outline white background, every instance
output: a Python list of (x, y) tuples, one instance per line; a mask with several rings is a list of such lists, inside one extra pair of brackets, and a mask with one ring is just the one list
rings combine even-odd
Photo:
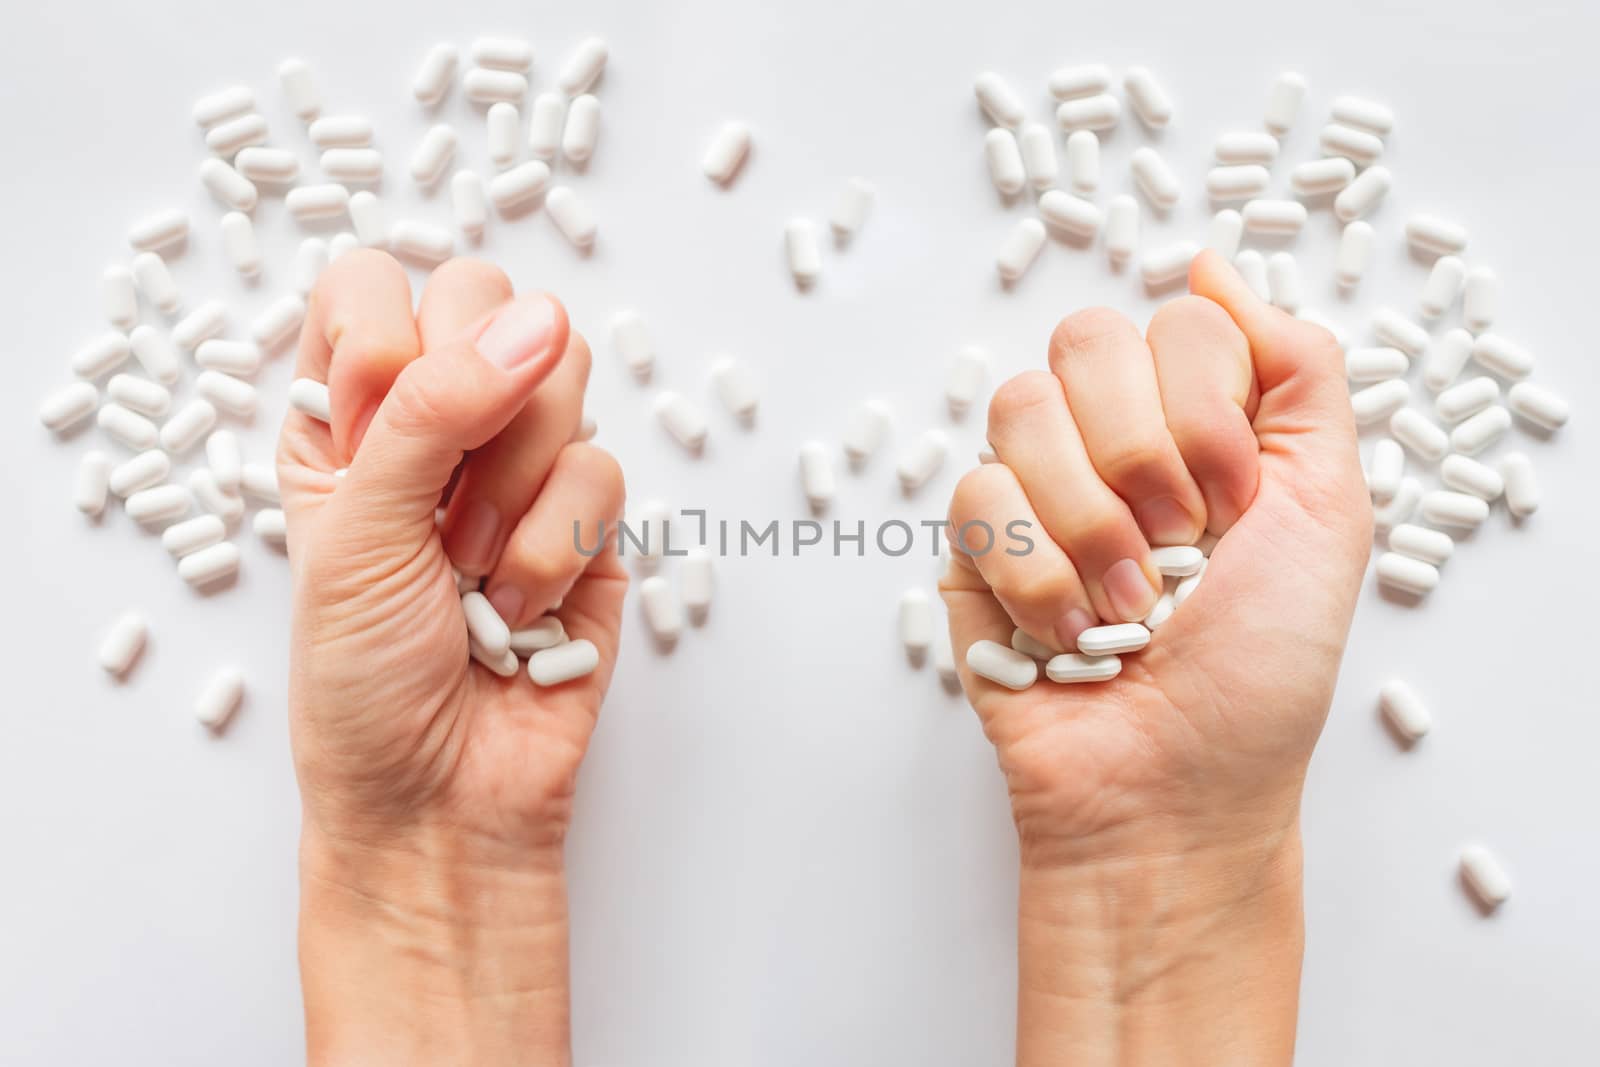
[[(448, 221), (446, 202), (414, 193), (403, 165), (428, 122), (409, 97), (411, 73), (428, 45), (497, 29), (533, 40), (538, 89), (584, 33), (610, 39), (601, 143), (590, 172), (573, 180), (602, 220), (596, 255), (578, 259), (541, 214), (492, 227), (485, 249), (521, 285), (556, 289), (596, 347), (592, 406), (638, 500), (652, 495), (735, 519), (802, 516), (793, 456), (807, 437), (836, 440), (849, 409), (869, 395), (886, 397), (898, 416), (890, 453), (944, 416), (940, 375), (959, 345), (984, 344), (1005, 376), (1041, 362), (1050, 325), (1073, 308), (1106, 301), (1144, 322), (1155, 302), (1092, 252), (1053, 243), (1014, 293), (996, 286), (991, 259), (1013, 218), (987, 184), (971, 78), (986, 67), (1005, 73), (1043, 120), (1046, 75), (1067, 62), (1147, 63), (1173, 92), (1178, 114), (1160, 145), (1185, 180), (1186, 202), (1148, 238), (1203, 235), (1202, 178), (1216, 133), (1258, 126), (1268, 85), (1281, 68), (1302, 70), (1313, 92), (1274, 178), (1314, 152), (1315, 131), (1334, 92), (1367, 92), (1394, 104), (1396, 189), (1380, 212), (1378, 261), (1354, 301), (1332, 291), (1332, 217), (1318, 210), (1298, 248), (1313, 304), (1361, 336), (1377, 302), (1412, 310), (1424, 272), (1398, 238), (1408, 213), (1432, 209), (1471, 226), (1470, 257), (1506, 279), (1501, 328), (1538, 352), (1537, 378), (1579, 401), (1575, 422), (1551, 441), (1523, 438), (1548, 493), (1536, 519), (1515, 529), (1501, 509), (1460, 550), (1424, 607), (1400, 607), (1367, 590), (1306, 801), (1308, 935), (1299, 1060), (1306, 1065), (1573, 1062), (1593, 1052), (1600, 932), (1592, 631), (1596, 361), (1589, 325), (1600, 148), (1593, 135), (1595, 8), (1529, 2), (1451, 3), (1431, 13), (1366, 1), (1298, 13), (1276, 3), (1065, 5), (804, 3), (197, 4), (16, 5), (1, 36), (7, 383), (3, 391), (6, 729), (0, 760), (7, 860), (0, 881), (0, 1063), (283, 1064), (302, 1055), (295, 950), (297, 800), (285, 730), (286, 566), (247, 534), (241, 582), (209, 598), (185, 589), (158, 544), (114, 510), (96, 526), (70, 508), (71, 471), (95, 430), (57, 444), (33, 414), (77, 347), (102, 329), (97, 280), (135, 217), (173, 203), (190, 209), (197, 235), (176, 270), (190, 304), (223, 295), (241, 323), (283, 289), (297, 232), (273, 197), (256, 212), (271, 264), (260, 287), (244, 287), (222, 263), (213, 206), (193, 178), (204, 151), (188, 110), (199, 94), (241, 80), (255, 87), (278, 142), (313, 158), (272, 77), (290, 53), (311, 61), (332, 111), (369, 114), (387, 156), (391, 212)], [(811, 557), (726, 562), (712, 621), (668, 657), (655, 653), (630, 609), (623, 660), (583, 774), (570, 847), (576, 1059), (586, 1065), (1000, 1064), (1012, 1054), (1015, 846), (995, 760), (965, 704), (904, 663), (892, 625), (900, 591), (935, 581), (933, 560)], [(666, 439), (608, 346), (605, 323), (624, 305), (644, 314), (661, 347), (660, 381), (711, 404), (704, 373), (715, 354), (737, 353), (759, 374), (766, 403), (752, 433), (714, 411), (708, 455), (694, 462)], [(844, 179), (857, 173), (879, 185), (879, 204), (855, 248), (828, 255), (817, 290), (797, 295), (782, 266), (781, 225), (792, 215), (824, 216)], [(982, 437), (982, 408), (954, 431), (955, 461), (913, 502), (900, 499), (889, 452), (842, 485), (838, 519), (933, 518)], [(1482, 918), (1456, 884), (1455, 855), (1466, 840), (1488, 842), (1516, 880), (1516, 896), (1493, 918)], [(1411, 679), (1435, 708), (1436, 732), (1403, 752), (1375, 718), (1375, 688), (1394, 673)], [(134, 605), (152, 617), (154, 641), (129, 683), (113, 684), (92, 663), (100, 631)], [(248, 669), (250, 699), (225, 737), (212, 738), (189, 717), (194, 693), (226, 660)], [(758, 149), (731, 193), (706, 183), (697, 163), (712, 130), (730, 116), (753, 123)], [(280, 359), (262, 375), (271, 403), (246, 436), (252, 457), (267, 458), (288, 368)], [(1109, 139), (1102, 199), (1127, 188), (1126, 155), (1146, 137), (1129, 121)], [(486, 168), (480, 120), (455, 90), (445, 107), (472, 167)]]

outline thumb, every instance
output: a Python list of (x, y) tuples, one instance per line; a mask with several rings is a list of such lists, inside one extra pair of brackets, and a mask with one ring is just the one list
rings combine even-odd
[(434, 511), (464, 454), (487, 443), (504, 429), (558, 363), (568, 344), (569, 324), (564, 306), (552, 296), (541, 292), (520, 296), (466, 331), (460, 338), (409, 363), (395, 380), (372, 421), (352, 461), (340, 493), (352, 505), (369, 512), (386, 529), (424, 524), (432, 530)]

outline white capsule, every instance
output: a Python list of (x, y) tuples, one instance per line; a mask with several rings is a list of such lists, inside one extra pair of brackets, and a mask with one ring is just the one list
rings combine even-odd
[(1311, 161), (1296, 166), (1291, 173), (1291, 187), (1296, 194), (1303, 197), (1322, 196), (1345, 189), (1355, 177), (1355, 165), (1344, 157), (1329, 157)]
[(958, 352), (946, 376), (945, 395), (949, 412), (954, 420), (963, 418), (972, 405), (976, 401), (986, 379), (989, 365), (989, 357), (982, 349), (970, 346)]
[(237, 490), (241, 477), (242, 458), (237, 438), (233, 431), (219, 430), (210, 434), (206, 440), (205, 451), (208, 467), (220, 488), (230, 492)]
[(1415, 408), (1406, 407), (1394, 412), (1389, 424), (1390, 432), (1397, 441), (1419, 458), (1427, 462), (1438, 462), (1447, 453), (1449, 442), (1448, 434)]
[(1145, 146), (1136, 150), (1131, 159), (1131, 170), (1136, 186), (1151, 204), (1161, 211), (1167, 211), (1178, 201), (1181, 187), (1177, 177), (1163, 158), (1152, 148)]
[(1493, 911), (1509, 897), (1512, 887), (1508, 876), (1493, 855), (1484, 846), (1473, 844), (1463, 849), (1460, 859), (1460, 868), (1463, 879), (1473, 894), (1486, 910)]
[(470, 637), (492, 656), (498, 658), (509, 649), (510, 631), (508, 626), (487, 598), (481, 592), (473, 591), (462, 596), (461, 605)]
[(200, 588), (223, 582), (233, 577), (238, 571), (240, 563), (240, 551), (233, 542), (223, 541), (185, 556), (178, 563), (178, 572), (181, 578), (193, 587)]
[(528, 129), (528, 150), (534, 158), (549, 161), (554, 159), (560, 146), (567, 105), (566, 99), (560, 93), (546, 92), (538, 95), (533, 101)]
[(1270, 173), (1265, 167), (1257, 164), (1219, 166), (1211, 168), (1207, 173), (1206, 182), (1207, 194), (1211, 200), (1221, 202), (1248, 200), (1266, 191), (1270, 183)]
[(1487, 501), (1491, 502), (1499, 498), (1504, 491), (1504, 478), (1494, 469), (1464, 455), (1451, 454), (1445, 457), (1441, 465), (1440, 474), (1441, 482), (1448, 488), (1478, 496)]
[(942, 466), (948, 453), (948, 441), (944, 433), (936, 429), (929, 429), (900, 457), (897, 467), (897, 476), (905, 493), (909, 494), (918, 490), (930, 480)]
[(1066, 146), (1068, 184), (1074, 192), (1082, 196), (1091, 196), (1098, 187), (1100, 175), (1100, 150), (1099, 139), (1093, 131), (1085, 129), (1073, 131), (1067, 138)]
[(581, 251), (586, 251), (593, 246), (597, 232), (597, 223), (590, 208), (569, 186), (557, 186), (550, 189), (544, 201), (545, 210), (560, 232), (573, 246)]
[(1453, 554), (1454, 542), (1447, 533), (1407, 523), (1395, 525), (1388, 536), (1387, 541), (1390, 551), (1437, 567), (1443, 565)]
[(699, 453), (703, 447), (708, 430), (704, 415), (689, 400), (677, 392), (664, 391), (657, 395), (654, 406), (657, 419), (673, 438), (691, 453)]
[(1374, 230), (1368, 222), (1358, 220), (1346, 224), (1342, 231), (1336, 261), (1336, 272), (1339, 285), (1346, 290), (1355, 287), (1360, 281), (1371, 260)]
[(1076, 653), (1065, 653), (1051, 658), (1044, 667), (1047, 679), (1060, 684), (1070, 684), (1106, 681), (1113, 679), (1120, 673), (1122, 664), (1119, 656), (1111, 654), (1099, 655)]
[(330, 261), (327, 242), (318, 237), (310, 237), (303, 241), (296, 252), (291, 271), (291, 287), (303, 297), (309, 295), (321, 274)]
[(268, 127), (264, 116), (251, 112), (225, 121), (213, 127), (207, 132), (205, 140), (208, 149), (225, 159), (230, 159), (243, 148), (265, 143), (268, 137)]
[(1042, 123), (1030, 122), (1023, 125), (1018, 140), (1023, 166), (1028, 183), (1038, 190), (1048, 189), (1056, 183), (1059, 173), (1059, 168), (1052, 131)]
[(220, 224), (225, 254), (238, 273), (246, 279), (253, 279), (259, 276), (262, 266), (262, 254), (249, 216), (237, 211), (224, 214)]
[(487, 224), (487, 201), (482, 182), (473, 171), (463, 170), (457, 172), (451, 179), (451, 192), (452, 208), (458, 228), (472, 241), (480, 238)]
[[(1297, 263), (1289, 252), (1276, 252), (1267, 259), (1266, 270), (1271, 303), (1275, 306), (1292, 314), (1298, 310), (1303, 300), (1303, 289)], [(1246, 216), (1247, 227), (1250, 222)]]
[(527, 671), (534, 684), (543, 687), (554, 686), (589, 675), (596, 669), (599, 663), (599, 654), (595, 645), (586, 639), (579, 639), (535, 652), (528, 660)]
[(996, 127), (986, 134), (984, 144), (985, 156), (990, 177), (996, 189), (1004, 196), (1008, 197), (1020, 193), (1026, 182), (1026, 172), (1017, 139), (1009, 129)]
[(586, 164), (592, 157), (599, 132), (600, 104), (597, 98), (589, 94), (584, 94), (573, 99), (568, 107), (561, 142), (562, 153), (570, 162), (581, 165)]
[(1506, 503), (1511, 514), (1520, 519), (1532, 514), (1538, 509), (1541, 495), (1535, 471), (1529, 457), (1520, 452), (1510, 452), (1503, 457), (1499, 466), (1499, 472), (1503, 480)]
[(1408, 742), (1414, 742), (1426, 734), (1431, 726), (1431, 716), (1421, 699), (1409, 685), (1399, 680), (1392, 680), (1383, 684), (1379, 694), (1379, 702), (1382, 713), (1395, 730)]
[(933, 659), (935, 671), (945, 689), (952, 693), (958, 691), (960, 686), (959, 674), (956, 664), (952, 645), (948, 632), (936, 635), (933, 645)]
[(1498, 278), (1490, 268), (1479, 266), (1471, 269), (1466, 276), (1463, 292), (1463, 319), (1467, 328), (1475, 333), (1483, 332), (1493, 324), (1498, 308), (1500, 285)]
[(360, 241), (353, 232), (342, 232), (333, 236), (328, 242), (328, 262), (332, 263), (346, 253), (360, 247)]
[(132, 451), (141, 452), (154, 448), (159, 440), (156, 425), (149, 419), (117, 403), (107, 403), (100, 407), (97, 413), (97, 424), (111, 438)]
[(1077, 640), (1079, 652), (1095, 656), (1115, 655), (1139, 651), (1147, 645), (1150, 639), (1150, 631), (1140, 623), (1122, 623), (1088, 628), (1080, 633)]
[(647, 381), (654, 366), (655, 354), (654, 346), (644, 322), (637, 312), (628, 309), (617, 313), (611, 323), (611, 339), (613, 345), (627, 367), (639, 381)]
[(1238, 165), (1251, 164), (1270, 165), (1277, 157), (1279, 146), (1275, 137), (1270, 134), (1253, 131), (1233, 131), (1221, 134), (1214, 143), (1213, 154), (1216, 163), (1222, 165)]
[(222, 159), (212, 157), (203, 161), (199, 170), (201, 183), (221, 206), (233, 210), (247, 212), (252, 211), (258, 202), (258, 190), (251, 181)]
[(1351, 395), (1351, 407), (1358, 425), (1365, 426), (1388, 419), (1409, 401), (1410, 387), (1404, 379), (1391, 379), (1364, 388)]
[(713, 559), (703, 547), (688, 550), (679, 567), (680, 596), (690, 621), (696, 625), (702, 624), (709, 615), (714, 589)]
[(323, 116), (310, 124), (308, 135), (313, 144), (320, 149), (339, 147), (365, 147), (370, 145), (373, 139), (373, 127), (371, 121), (360, 115)]
[(561, 69), (557, 79), (558, 87), (568, 96), (575, 96), (587, 92), (600, 77), (605, 67), (609, 52), (607, 44), (600, 37), (590, 37), (580, 42)]
[(1376, 166), (1366, 170), (1343, 188), (1334, 201), (1334, 211), (1337, 218), (1348, 223), (1360, 219), (1371, 211), (1384, 197), (1392, 186), (1392, 175), (1387, 168)]
[(457, 135), (450, 125), (441, 124), (431, 127), (418, 144), (409, 161), (409, 172), (414, 182), (426, 189), (436, 184), (453, 159), (457, 145)]
[[(1473, 337), (1465, 330), (1457, 328), (1446, 332), (1429, 349), (1423, 368), (1423, 381), (1427, 388), (1435, 392), (1445, 389), (1461, 372), (1470, 357)], [(1492, 401), (1499, 387), (1495, 387), (1488, 400)], [(1471, 411), (1456, 417), (1464, 417)]]
[(1173, 108), (1170, 97), (1151, 72), (1143, 66), (1135, 66), (1128, 69), (1124, 77), (1124, 89), (1136, 113), (1144, 124), (1151, 129), (1161, 129), (1171, 121)]
[(1120, 269), (1132, 256), (1137, 248), (1139, 233), (1139, 204), (1132, 196), (1121, 194), (1111, 200), (1108, 206), (1105, 233), (1105, 245), (1109, 261), (1113, 269)]
[(803, 490), (813, 511), (819, 513), (825, 512), (835, 495), (835, 479), (829, 451), (821, 442), (811, 441), (801, 446), (799, 457), (800, 475)]
[(206, 370), (197, 375), (195, 383), (198, 393), (220, 410), (240, 418), (248, 419), (254, 415), (257, 405), (257, 391), (253, 384), (216, 371)]
[(102, 514), (107, 500), (112, 461), (105, 453), (95, 450), (85, 453), (80, 461), (74, 481), (73, 498), (74, 506), (84, 515), (95, 518)]
[(702, 159), (701, 168), (707, 178), (716, 183), (724, 185), (730, 184), (741, 170), (750, 152), (752, 137), (750, 128), (742, 122), (730, 121), (722, 126), (713, 137)]
[(1367, 131), (1380, 137), (1387, 136), (1392, 130), (1395, 121), (1391, 109), (1379, 102), (1352, 96), (1341, 96), (1334, 99), (1331, 106), (1331, 114), (1334, 121), (1343, 125)]
[(1480, 376), (1451, 387), (1440, 393), (1435, 402), (1436, 413), (1446, 422), (1458, 422), (1485, 410), (1496, 402), (1499, 396), (1499, 386), (1491, 379)]
[(264, 350), (271, 350), (297, 333), (305, 315), (306, 307), (304, 300), (293, 293), (282, 297), (269, 306), (253, 320), (250, 328), (252, 339)]
[(1048, 225), (1084, 240), (1092, 239), (1101, 225), (1102, 213), (1099, 207), (1090, 202), (1057, 189), (1050, 189), (1039, 198), (1038, 207), (1040, 215)]
[(1183, 604), (1193, 593), (1198, 587), (1202, 580), (1207, 567), (1203, 566), (1195, 574), (1179, 579), (1173, 590), (1173, 604), (1175, 609)]
[(167, 454), (159, 449), (151, 449), (136, 455), (114, 467), (111, 471), (107, 483), (108, 490), (119, 497), (126, 498), (139, 491), (159, 484), (165, 480), (171, 471), (172, 464)]
[(376, 184), (381, 181), (383, 168), (382, 155), (378, 150), (370, 148), (333, 148), (322, 152), (319, 164), (325, 175), (334, 181), (345, 184)]
[(98, 664), (107, 672), (118, 677), (126, 675), (138, 659), (147, 644), (149, 627), (143, 616), (135, 612), (129, 612), (118, 618), (102, 638), (97, 651)]
[(1468, 234), (1465, 228), (1454, 222), (1435, 216), (1423, 214), (1414, 216), (1406, 223), (1405, 230), (1407, 240), (1413, 251), (1427, 255), (1459, 255), (1467, 248)]
[(226, 528), (223, 519), (214, 514), (203, 514), (169, 526), (162, 534), (162, 546), (177, 560), (223, 541), (226, 536)]
[(1164, 577), (1185, 577), (1199, 572), (1205, 566), (1205, 557), (1199, 548), (1191, 546), (1165, 546), (1151, 549), (1152, 562)]
[(528, 87), (527, 79), (523, 74), (513, 71), (474, 67), (467, 71), (463, 79), (464, 94), (470, 102), (480, 105), (489, 105), (497, 102), (518, 103), (524, 98)]
[(927, 593), (918, 587), (905, 591), (900, 600), (898, 615), (898, 632), (908, 658), (914, 665), (920, 666), (933, 642), (934, 634), (934, 618), (930, 599)]
[(322, 96), (307, 64), (301, 59), (288, 59), (277, 68), (281, 88), (293, 111), (301, 120), (309, 123), (321, 112)]
[(1175, 594), (1171, 591), (1166, 591), (1159, 597), (1155, 606), (1142, 622), (1148, 630), (1153, 631), (1170, 619), (1176, 609)]
[(296, 378), (291, 382), (288, 392), (288, 401), (291, 408), (324, 423), (331, 423), (331, 407), (328, 386), (321, 382), (308, 378)]
[(256, 107), (253, 92), (245, 86), (234, 86), (201, 98), (193, 105), (192, 114), (195, 123), (204, 130), (226, 120), (251, 111)]
[(1410, 361), (1405, 353), (1393, 347), (1354, 348), (1346, 353), (1345, 364), (1347, 377), (1353, 382), (1370, 383), (1405, 376), (1409, 369)]
[(1420, 309), (1424, 318), (1436, 319), (1443, 315), (1454, 303), (1461, 290), (1466, 274), (1465, 264), (1456, 256), (1441, 256), (1434, 264), (1424, 285), (1420, 300)]
[(1234, 259), (1234, 265), (1251, 291), (1261, 300), (1270, 301), (1271, 293), (1271, 283), (1268, 274), (1266, 259), (1257, 249), (1244, 249)]
[(471, 46), (470, 55), (472, 62), (480, 67), (525, 73), (531, 68), (533, 61), (532, 47), (524, 40), (507, 37), (486, 36), (476, 39)]
[(202, 724), (213, 731), (223, 730), (236, 712), (244, 697), (244, 676), (236, 667), (226, 667), (221, 669), (210, 679), (197, 698), (193, 708), (196, 719)]
[(1377, 530), (1389, 530), (1411, 518), (1415, 513), (1422, 496), (1421, 482), (1415, 477), (1408, 476), (1403, 478), (1399, 489), (1389, 501), (1373, 509), (1374, 523)]
[(154, 526), (169, 522), (186, 514), (192, 506), (191, 494), (181, 485), (166, 484), (142, 490), (132, 494), (125, 500), (124, 509), (130, 518), (139, 523)]
[(1432, 490), (1424, 493), (1420, 501), (1418, 512), (1424, 521), (1437, 525), (1471, 529), (1482, 523), (1488, 516), (1489, 504), (1478, 496), (1447, 490)]
[(214, 427), (217, 417), (216, 408), (205, 398), (194, 398), (164, 422), (159, 433), (159, 439), (163, 448), (173, 456), (181, 456), (196, 444)]
[(527, 656), (544, 649), (554, 647), (566, 640), (565, 629), (560, 619), (554, 616), (548, 615), (537, 620), (528, 627), (511, 632), (509, 645), (511, 653), (521, 656)]
[(397, 255), (427, 266), (435, 266), (449, 258), (454, 253), (454, 239), (450, 230), (441, 226), (416, 220), (403, 219), (393, 225), (389, 235), (391, 249)]
[(675, 644), (680, 636), (684, 625), (683, 612), (666, 578), (661, 575), (652, 575), (643, 579), (639, 586), (640, 599), (647, 625), (657, 645), (668, 649)]
[(1057, 124), (1065, 131), (1074, 131), (1082, 129), (1096, 131), (1110, 130), (1116, 126), (1121, 117), (1121, 102), (1110, 93), (1065, 100), (1057, 106), (1056, 113)]
[(227, 308), (220, 300), (210, 300), (196, 308), (173, 326), (172, 341), (181, 348), (192, 351), (205, 341), (215, 337), (225, 331), (227, 324)]
[(87, 380), (97, 379), (124, 363), (132, 352), (128, 337), (117, 331), (109, 331), (74, 354), (70, 362), (70, 367), (75, 374)]
[(158, 251), (180, 246), (186, 241), (189, 230), (189, 220), (181, 210), (171, 209), (141, 219), (129, 230), (128, 239), (131, 246), (137, 251)]
[[(658, 499), (650, 499), (642, 503), (629, 523), (629, 541), (636, 541), (642, 538), (642, 545), (638, 546), (641, 558), (647, 561), (658, 561), (665, 553), (670, 532), (670, 511), (666, 503)], [(622, 540), (619, 532), (619, 546)]]
[(329, 183), (309, 186), (300, 186), (288, 191), (285, 198), (285, 205), (298, 222), (305, 223), (336, 217), (345, 214), (350, 197), (349, 193), (342, 184)]
[(1519, 382), (1511, 386), (1507, 394), (1507, 404), (1513, 413), (1548, 430), (1555, 430), (1563, 427), (1570, 417), (1570, 407), (1565, 399), (1552, 391), (1528, 382)]
[(293, 153), (283, 149), (255, 146), (240, 149), (234, 162), (234, 167), (239, 175), (253, 183), (274, 184), (285, 184), (293, 182), (299, 176), (300, 168), (299, 160)]
[(754, 380), (744, 365), (731, 357), (722, 357), (712, 364), (709, 375), (716, 395), (726, 410), (742, 423), (749, 425), (754, 421), (759, 401), (759, 394)]
[(541, 160), (530, 160), (493, 177), (489, 184), (490, 198), (502, 215), (513, 213), (529, 205), (544, 193), (550, 177), (550, 168)]
[(1270, 91), (1265, 111), (1264, 124), (1271, 133), (1280, 138), (1291, 128), (1301, 106), (1307, 90), (1307, 83), (1300, 74), (1292, 72), (1283, 72), (1275, 81)]
[(1112, 74), (1109, 68), (1102, 64), (1087, 64), (1055, 70), (1050, 76), (1047, 83), (1049, 91), (1058, 101), (1106, 93), (1112, 84)]
[(1335, 123), (1330, 123), (1323, 128), (1320, 138), (1320, 147), (1324, 154), (1332, 156), (1343, 156), (1359, 166), (1374, 164), (1383, 152), (1383, 141), (1372, 133)]
[(1245, 231), (1280, 236), (1298, 235), (1307, 218), (1307, 211), (1304, 205), (1296, 201), (1286, 200), (1254, 199), (1243, 205), (1242, 214)]
[(1036, 683), (1039, 670), (1038, 663), (1029, 655), (993, 641), (981, 640), (970, 645), (965, 657), (968, 668), (976, 675), (1012, 690), (1024, 690)]
[(1045, 225), (1036, 218), (1024, 218), (1017, 221), (1007, 235), (996, 258), (996, 269), (1002, 282), (1009, 285), (1019, 280), (1033, 264), (1042, 248), (1046, 237)]
[(887, 433), (891, 420), (891, 414), (885, 405), (876, 400), (863, 403), (852, 414), (843, 435), (842, 446), (851, 467), (859, 470), (880, 446)]
[(1514, 381), (1527, 377), (1533, 369), (1535, 357), (1527, 350), (1498, 334), (1482, 333), (1474, 339), (1471, 350), (1472, 359), (1491, 372), (1503, 378)]
[(522, 150), (522, 133), (520, 116), (515, 105), (499, 101), (489, 108), (486, 118), (486, 135), (488, 154), (497, 169), (505, 169), (517, 162)]
[(851, 240), (864, 224), (876, 197), (875, 187), (864, 179), (858, 177), (849, 179), (841, 189), (829, 219), (836, 242), (843, 244)]
[(1400, 349), (1413, 358), (1420, 356), (1426, 351), (1429, 341), (1427, 330), (1389, 308), (1380, 308), (1374, 313), (1372, 325), (1374, 336), (1384, 344)]
[(213, 338), (200, 343), (195, 350), (195, 361), (202, 369), (213, 370), (239, 377), (251, 377), (258, 371), (261, 360), (261, 351), (253, 342), (217, 339)]
[(1237, 254), (1243, 231), (1243, 221), (1240, 213), (1231, 209), (1225, 209), (1214, 214), (1208, 229), (1206, 247), (1215, 251), (1225, 259), (1232, 260)]
[(1201, 250), (1193, 241), (1177, 241), (1148, 251), (1141, 257), (1139, 266), (1142, 279), (1146, 286), (1153, 289), (1168, 285), (1185, 276), (1193, 259)]
[(1440, 571), (1432, 565), (1395, 552), (1384, 552), (1378, 558), (1375, 569), (1379, 584), (1418, 596), (1426, 595), (1438, 585)]
[(1009, 84), (996, 72), (984, 72), (974, 82), (975, 95), (981, 110), (998, 126), (1015, 128), (1024, 121), (1025, 111), (1021, 100)]
[(1399, 444), (1392, 439), (1384, 438), (1376, 442), (1368, 472), (1368, 487), (1373, 500), (1379, 503), (1391, 499), (1398, 490), (1404, 474), (1404, 454)]
[(432, 46), (420, 64), (412, 84), (413, 96), (423, 106), (433, 106), (443, 98), (453, 79), (458, 60), (458, 51), (453, 45), (441, 42)]
[(1451, 431), (1451, 445), (1454, 450), (1465, 455), (1476, 455), (1501, 438), (1511, 425), (1511, 414), (1504, 408), (1497, 405), (1488, 408), (1464, 420)]
[(188, 479), (188, 487), (201, 509), (222, 519), (225, 524), (230, 526), (243, 516), (245, 508), (244, 500), (238, 492), (225, 489), (218, 483), (214, 474), (209, 468), (198, 468), (191, 472)]

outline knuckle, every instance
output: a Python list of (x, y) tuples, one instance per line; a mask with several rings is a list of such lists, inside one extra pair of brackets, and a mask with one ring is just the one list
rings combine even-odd
[(1178, 482), (1175, 460), (1163, 435), (1136, 430), (1119, 436), (1100, 453), (1094, 456), (1094, 466), (1104, 481), (1113, 487), (1133, 487), (1170, 486)]
[(990, 510), (989, 506), (1001, 490), (1004, 480), (1012, 476), (1000, 464), (984, 464), (969, 470), (959, 479), (952, 495), (948, 518), (953, 527), (983, 516)]
[(558, 465), (571, 469), (574, 475), (590, 488), (607, 504), (615, 504), (618, 508), (625, 497), (625, 480), (621, 465), (611, 453), (599, 447), (586, 442), (575, 442), (564, 446), (557, 458)]
[(1098, 494), (1090, 494), (1073, 508), (1072, 524), (1065, 541), (1069, 556), (1076, 558), (1075, 551), (1094, 556), (1123, 551), (1120, 547), (1134, 540), (1142, 541), (1142, 537), (1133, 532), (1131, 518), (1105, 497)]
[(991, 426), (1004, 425), (1043, 405), (1064, 403), (1064, 396), (1059, 380), (1048, 372), (1040, 370), (1032, 370), (1021, 373), (1001, 384), (996, 390), (990, 402), (989, 421)]

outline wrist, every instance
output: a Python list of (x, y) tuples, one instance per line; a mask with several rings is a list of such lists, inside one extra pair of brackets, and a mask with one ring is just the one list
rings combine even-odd
[(513, 868), (460, 854), (457, 832), (414, 832), (403, 842), (365, 845), (321, 833), (308, 824), (302, 835), (300, 953), (309, 1064), (388, 1064), (456, 1062), (558, 1065), (569, 1063), (566, 896), (559, 850), (536, 853)]

